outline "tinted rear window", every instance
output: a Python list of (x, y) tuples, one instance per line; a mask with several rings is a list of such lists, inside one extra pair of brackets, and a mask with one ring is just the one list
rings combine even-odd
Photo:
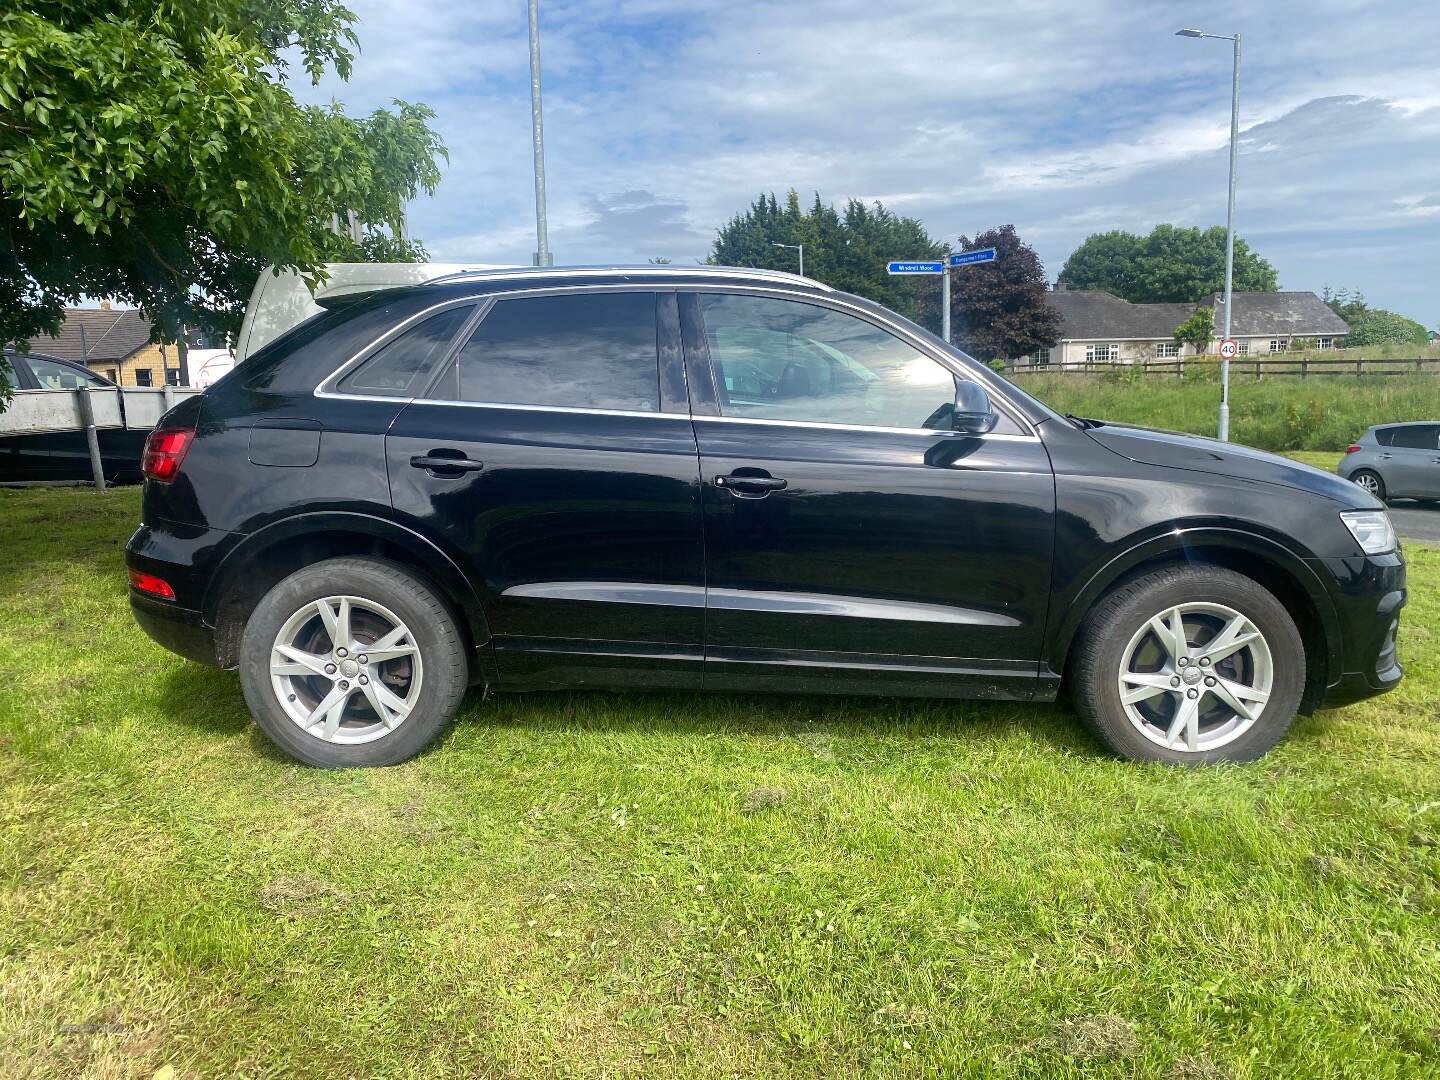
[(385, 344), (338, 382), (339, 392), (385, 396), (410, 397), (424, 390), (449, 352), (450, 345), (474, 310), (473, 304), (443, 310), (422, 320)]
[(459, 398), (474, 402), (654, 412), (659, 408), (655, 294), (647, 292), (578, 294), (501, 300), (484, 318), (458, 356)]

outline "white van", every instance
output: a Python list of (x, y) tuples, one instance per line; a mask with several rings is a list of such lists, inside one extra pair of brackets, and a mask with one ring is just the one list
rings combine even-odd
[(319, 298), (390, 287), (421, 284), (445, 276), (471, 271), (513, 268), (509, 264), (387, 263), (326, 263), (327, 279), (312, 292), (296, 271), (275, 272), (273, 267), (262, 272), (256, 283), (246, 310), (234, 352), (234, 363), (241, 363), (250, 355), (291, 328), (323, 310), (316, 302)]

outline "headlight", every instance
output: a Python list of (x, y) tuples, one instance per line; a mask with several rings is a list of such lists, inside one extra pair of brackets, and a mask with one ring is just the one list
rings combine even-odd
[(1396, 549), (1396, 536), (1387, 512), (1371, 510), (1354, 510), (1340, 513), (1341, 519), (1362, 550), (1369, 555), (1383, 554)]

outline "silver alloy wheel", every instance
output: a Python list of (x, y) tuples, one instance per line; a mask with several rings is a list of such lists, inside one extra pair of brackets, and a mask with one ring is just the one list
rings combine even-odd
[(1353, 482), (1371, 494), (1378, 497), (1380, 489), (1380, 485), (1376, 476), (1370, 473), (1364, 472), (1360, 472), (1353, 477)]
[(308, 603), (289, 618), (277, 633), (270, 655), (271, 683), (281, 708), (305, 732), (330, 743), (352, 745), (366, 743), (385, 736), (402, 724), (417, 703), (424, 673), (417, 643), (409, 628), (392, 611), (374, 601), (355, 596), (331, 596)]
[(1177, 605), (1156, 614), (1134, 634), (1122, 655), (1118, 679), (1121, 703), (1131, 724), (1148, 740), (1171, 751), (1202, 752), (1217, 749), (1241, 737), (1260, 718), (1273, 689), (1274, 665), (1271, 650), (1262, 632), (1248, 617), (1227, 606), (1207, 601)]

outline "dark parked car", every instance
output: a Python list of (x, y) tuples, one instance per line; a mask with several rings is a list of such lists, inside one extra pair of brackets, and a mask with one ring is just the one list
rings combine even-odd
[(1350, 445), (1337, 467), (1337, 473), (1362, 487), (1380, 499), (1409, 498), (1440, 501), (1440, 422), (1404, 422), (1370, 427), (1356, 443)]
[(1394, 648), (1406, 568), (1382, 504), (1354, 484), (1284, 459), (1217, 441), (1062, 417), (920, 327), (870, 302), (791, 275), (728, 268), (507, 270), (345, 298), (257, 353), (203, 395), (176, 406), (150, 438), (142, 522), (127, 546), (133, 612), (153, 638), (185, 657), (238, 671), (248, 704), (267, 735), (296, 759), (322, 766), (381, 765), (409, 758), (453, 718), (468, 684), (507, 690), (576, 687), (754, 690), (1050, 700), (1067, 684), (1079, 712), (1109, 749), (1131, 758), (1181, 763), (1255, 759), (1280, 740), (1296, 714), (1388, 691), (1402, 677)]
[[(0, 483), (47, 481), (91, 481), (92, 474), (88, 445), (83, 429), (11, 434), (0, 430)], [(13, 391), (20, 395), (50, 391), (72, 391), (80, 388), (113, 389), (116, 384), (71, 361), (35, 354), (16, 353), (6, 349), (5, 356), (13, 373), (8, 378), (0, 371), (0, 378), (8, 381)], [(105, 475), (109, 481), (141, 480), (140, 459), (147, 431), (101, 428), (97, 433)]]

